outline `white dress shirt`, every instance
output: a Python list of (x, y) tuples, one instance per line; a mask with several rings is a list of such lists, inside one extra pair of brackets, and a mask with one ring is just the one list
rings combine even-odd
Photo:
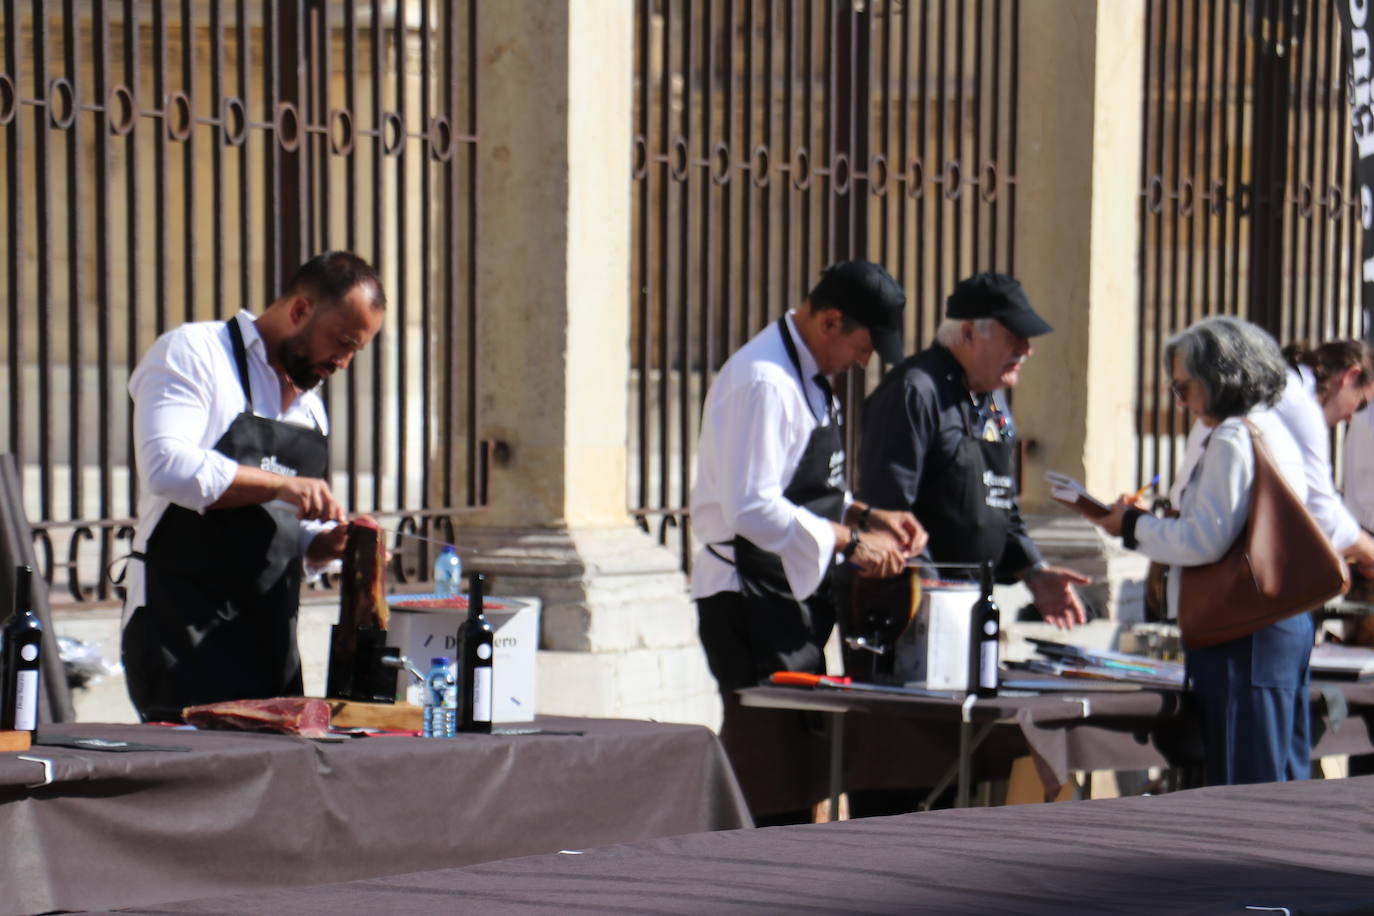
[[(805, 386), (800, 381), (775, 324), (770, 324), (727, 360), (707, 394), (699, 443), (697, 477), (691, 493), (690, 510), (694, 534), (703, 545), (710, 545), (723, 556), (733, 559), (732, 538), (741, 535), (762, 549), (779, 555), (793, 595), (800, 600), (813, 594), (834, 562), (835, 538), (830, 522), (783, 497), (814, 429), (831, 421), (826, 395), (814, 378), (819, 370), (814, 357), (802, 341), (790, 313), (784, 318), (797, 350)], [(741, 588), (735, 567), (701, 547), (694, 558), (690, 592), (694, 599)]]
[(1344, 466), (1343, 491), (1344, 504), (1359, 524), (1366, 529), (1374, 531), (1374, 408), (1367, 407), (1355, 415), (1348, 424), (1343, 449)]
[[(220, 321), (188, 323), (159, 337), (131, 375), (128, 386), (134, 405), (133, 429), (140, 494), (133, 549), (141, 553), (168, 506), (175, 504), (202, 514), (228, 489), (237, 472), (238, 462), (214, 450), (214, 446), (247, 406), (226, 322)], [(255, 415), (329, 432), (322, 399), (313, 391), (301, 393), (282, 411), (280, 377), (268, 362), (266, 347), (248, 310), (234, 316), (242, 332)], [(127, 588), (124, 622), (144, 603), (144, 563), (134, 560), (127, 564)], [(304, 521), (300, 525), (300, 546), (302, 555), (315, 535), (331, 525)]]
[[(1213, 428), (1190, 479), (1183, 486), (1177, 518), (1160, 518), (1147, 514), (1138, 517), (1135, 533), (1139, 551), (1154, 561), (1171, 564), (1167, 592), (1168, 616), (1176, 616), (1181, 568), (1211, 563), (1221, 558), (1241, 533), (1249, 514), (1251, 492), (1254, 476), (1254, 455), (1248, 428), (1240, 418), (1228, 418)], [(1275, 410), (1263, 409), (1252, 412), (1249, 417), (1259, 429), (1274, 465), (1300, 498), (1306, 502), (1307, 490), (1304, 463), (1299, 447)]]
[(1360, 526), (1335, 493), (1330, 457), (1330, 431), (1317, 398), (1315, 377), (1308, 367), (1288, 370), (1288, 381), (1282, 397), (1274, 409), (1292, 435), (1302, 455), (1307, 489), (1306, 507), (1339, 553), (1355, 543)]

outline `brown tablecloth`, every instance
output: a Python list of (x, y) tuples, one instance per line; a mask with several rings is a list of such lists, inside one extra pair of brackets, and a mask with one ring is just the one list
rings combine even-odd
[[(717, 739), (707, 728), (636, 721), (542, 718), (531, 726), (581, 735), (464, 736), (451, 740), (369, 736), (331, 744), (290, 736), (66, 723), (41, 730), (40, 738), (64, 735), (118, 739), (188, 749), (118, 753), (39, 746), (23, 754), (0, 754), (0, 907), (5, 914), (127, 906), (271, 887), (295, 886), (447, 867), (563, 849), (746, 826), (748, 814)], [(48, 759), (52, 783), (42, 786), (46, 765), (20, 757)]]
[(499, 916), (533, 913), (776, 914), (816, 913), (921, 914), (1246, 914), (1245, 906), (1287, 907), (1290, 914), (1374, 914), (1374, 776), (1355, 779), (1201, 789), (1164, 796), (946, 811), (816, 825), (683, 836), (564, 855), (549, 855), (323, 887), (273, 891), (183, 903), (136, 912), (230, 914), (290, 913), (302, 916), (464, 911)]
[[(1154, 689), (1124, 692), (1093, 691), (1087, 683), (1084, 690), (1020, 697), (1009, 696), (977, 700), (967, 713), (973, 724), (997, 723), (971, 759), (974, 779), (1006, 779), (1013, 759), (1030, 754), (1035, 761), (1048, 797), (1052, 797), (1073, 771), (1135, 770), (1200, 762), (1201, 746), (1196, 720), (1184, 694), (1180, 690)], [(801, 705), (817, 712), (845, 712), (843, 789), (931, 787), (957, 762), (963, 700), (814, 688), (763, 686), (739, 692), (749, 702)], [(760, 746), (733, 764), (744, 793), (758, 813), (796, 808), (819, 801), (828, 795), (828, 759), (824, 720), (817, 714), (811, 743), (801, 751), (792, 747), (785, 763), (773, 748)], [(1374, 748), (1374, 683), (1324, 682), (1312, 687), (1314, 756), (1372, 752)], [(1332, 711), (1322, 686), (1337, 690), (1347, 709)]]

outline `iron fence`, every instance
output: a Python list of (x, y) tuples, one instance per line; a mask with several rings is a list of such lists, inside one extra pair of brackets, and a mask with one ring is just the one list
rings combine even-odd
[(1164, 340), (1206, 314), (1234, 314), (1257, 322), (1283, 342), (1360, 336), (1359, 273), (1360, 232), (1346, 104), (1346, 59), (1335, 4), (1321, 0), (1148, 0), (1146, 11), (1140, 225), (1139, 375), (1137, 381), (1138, 479), (1172, 479), (1190, 420), (1174, 407), (1161, 361)]
[[(194, 2), (4, 0), (0, 25), (0, 205), (3, 209), (4, 325), (0, 450), (17, 454), (45, 578), (58, 587), (53, 599), (79, 604), (110, 600), (112, 591), (99, 573), (126, 548), (138, 499), (126, 377), (155, 336), (186, 321), (226, 318), (244, 307), (257, 310), (272, 300), (295, 265), (320, 249), (351, 248), (379, 267), (391, 305), (382, 333), (325, 392), (331, 418), (331, 482), (350, 510), (370, 512), (401, 530), (451, 535), (452, 516), (485, 503), (485, 448), (480, 436), (476, 342), (477, 2), (365, 4), (311, 0), (202, 0)], [(403, 581), (428, 569), (423, 542), (406, 541), (393, 571)]]
[[(687, 506), (702, 404), (711, 379), (728, 356), (758, 330), (801, 301), (826, 264), (846, 257), (883, 262), (908, 293), (906, 343), (913, 350), (930, 340), (944, 297), (957, 279), (978, 269), (1015, 270), (1011, 230), (1015, 205), (1018, 0), (638, 0), (636, 16), (636, 86), (632, 185), (634, 200), (630, 505), (632, 514), (663, 543), (677, 542), (685, 569), (690, 564)], [(857, 410), (865, 390), (881, 370), (876, 364), (843, 384), (849, 448), (857, 441)]]

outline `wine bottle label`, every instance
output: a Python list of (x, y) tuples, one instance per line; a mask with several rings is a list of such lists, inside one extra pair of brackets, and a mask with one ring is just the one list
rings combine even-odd
[(980, 659), (979, 686), (986, 688), (996, 688), (998, 684), (998, 643), (994, 640), (983, 640), (980, 647)]
[(474, 721), (483, 722), (490, 722), (492, 718), (492, 667), (476, 667), (473, 672), (474, 676), (472, 717)]
[(17, 691), (15, 703), (15, 730), (33, 731), (37, 728), (39, 673), (34, 670), (17, 671)]

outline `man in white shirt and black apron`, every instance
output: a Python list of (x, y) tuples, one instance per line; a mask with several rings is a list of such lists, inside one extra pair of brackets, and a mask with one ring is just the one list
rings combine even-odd
[(178, 720), (184, 706), (225, 700), (300, 695), (304, 689), (295, 631), (304, 559), (320, 565), (342, 553), (345, 515), (327, 485), (327, 417), (315, 388), (367, 345), (381, 327), (386, 302), (378, 275), (364, 260), (345, 252), (327, 252), (304, 264), (260, 317), (243, 311), (226, 321), (190, 323), (159, 337), (130, 378), (140, 493), (139, 520), (130, 561), (121, 654), (131, 699), (144, 721)]
[(852, 500), (845, 487), (845, 460), (839, 406), (828, 379), (855, 366), (865, 366), (875, 349), (889, 363), (901, 359), (903, 291), (878, 264), (850, 260), (828, 267), (804, 304), (764, 329), (726, 362), (707, 395), (698, 450), (698, 475), (691, 496), (692, 529), (703, 546), (693, 561), (692, 594), (698, 606), (700, 632), (709, 665), (721, 691), (726, 713), (720, 735), (759, 824), (809, 821), (810, 762), (815, 759), (801, 714), (741, 708), (733, 692), (759, 683), (777, 670), (825, 673), (823, 649), (835, 622), (827, 585), (834, 564), (847, 561), (863, 575), (895, 576), (925, 544), (925, 534), (910, 512), (873, 510)]

